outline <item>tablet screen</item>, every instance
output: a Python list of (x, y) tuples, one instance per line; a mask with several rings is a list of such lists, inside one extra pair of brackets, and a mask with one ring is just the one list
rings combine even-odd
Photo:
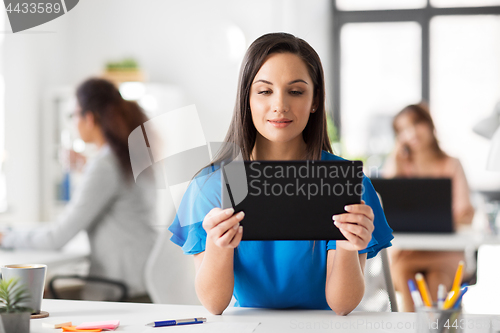
[(332, 216), (338, 214), (345, 213), (344, 205), (360, 203), (363, 190), (362, 184), (363, 174), (361, 161), (234, 161), (222, 166), (222, 208), (234, 207), (235, 212), (244, 211), (246, 216), (241, 222), (243, 229), (243, 240), (345, 240), (345, 238), (333, 223)]

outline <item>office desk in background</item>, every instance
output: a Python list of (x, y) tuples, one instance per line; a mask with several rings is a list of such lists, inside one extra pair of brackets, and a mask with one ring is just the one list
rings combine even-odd
[(0, 250), (0, 266), (11, 264), (44, 264), (48, 266), (48, 270), (56, 269), (69, 264), (74, 264), (83, 261), (88, 257), (88, 253), (82, 252), (60, 251), (51, 251), (29, 250), (18, 250), (14, 251), (8, 250)]
[[(120, 326), (116, 331), (125, 332), (146, 333), (177, 332), (217, 332), (221, 333), (258, 332), (350, 332), (354, 333), (363, 332), (381, 332), (402, 333), (415, 332), (416, 318), (416, 313), (392, 313), (388, 312), (380, 313), (352, 313), (347, 316), (336, 316), (332, 311), (322, 310), (279, 310), (248, 308), (228, 308), (222, 316), (214, 316), (201, 306), (104, 302), (49, 300), (44, 300), (42, 304), (42, 310), (50, 312), (50, 318), (31, 320), (31, 333), (41, 333), (56, 332), (56, 330), (41, 327), (43, 322), (65, 322), (70, 321), (75, 325), (90, 321), (120, 320)], [(500, 331), (500, 316), (470, 315), (465, 315), (464, 319), (471, 327), (463, 333), (477, 333), (496, 332)], [(155, 321), (171, 319), (193, 318), (194, 317), (207, 317), (207, 323), (180, 327), (147, 328), (145, 324)]]
[(0, 266), (11, 264), (44, 264), (48, 266), (47, 272), (48, 276), (61, 271), (67, 272), (69, 266), (74, 267), (85, 263), (90, 253), (90, 248), (88, 243), (88, 239), (85, 233), (81, 232), (71, 240), (60, 250), (10, 250), (0, 249)]
[(407, 250), (438, 251), (460, 251), (477, 250), (481, 244), (500, 244), (500, 236), (498, 235), (485, 234), (485, 233), (466, 228), (455, 233), (451, 234), (414, 233), (393, 233), (394, 237), (392, 243), (395, 248)]

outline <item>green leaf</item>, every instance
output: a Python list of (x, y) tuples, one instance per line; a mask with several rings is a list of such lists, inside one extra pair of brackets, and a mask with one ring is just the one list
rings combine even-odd
[(19, 304), (30, 299), (29, 293), (26, 287), (20, 284), (19, 279), (12, 278), (8, 280), (0, 280), (0, 312), (25, 312), (28, 308), (19, 306)]

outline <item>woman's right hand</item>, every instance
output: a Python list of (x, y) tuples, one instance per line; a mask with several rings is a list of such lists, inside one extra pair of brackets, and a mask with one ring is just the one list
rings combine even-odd
[(242, 239), (243, 229), (239, 222), (244, 218), (244, 213), (240, 212), (237, 214), (233, 214), (235, 209), (231, 208), (223, 210), (220, 208), (213, 208), (205, 217), (203, 223), (203, 227), (207, 233), (207, 238), (211, 240), (216, 246), (223, 248), (236, 248)]

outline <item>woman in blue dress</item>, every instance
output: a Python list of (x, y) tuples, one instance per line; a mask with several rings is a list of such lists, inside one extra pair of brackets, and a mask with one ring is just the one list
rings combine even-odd
[[(366, 260), (376, 255), (380, 249), (390, 246), (393, 237), (373, 186), (366, 176), (363, 180), (364, 189), (361, 204), (345, 206), (347, 213), (332, 216), (332, 221), (348, 240), (342, 241), (241, 241), (244, 231), (240, 223), (244, 218), (244, 211), (234, 215), (234, 209), (221, 209), (221, 186), (219, 165), (221, 161), (234, 158), (236, 154), (229, 144), (227, 149), (222, 149), (215, 161), (194, 178), (184, 196), (175, 219), (170, 228), (173, 234), (171, 240), (182, 248), (184, 253), (194, 255), (196, 270), (195, 288), (201, 302), (212, 314), (222, 314), (229, 304), (233, 295), (236, 299), (236, 306), (278, 308), (329, 309), (340, 315), (348, 315), (360, 302), (364, 293), (364, 268)], [(272, 33), (261, 36), (249, 47), (242, 64), (239, 80), (236, 104), (225, 142), (237, 145), (244, 160), (343, 160), (333, 155), (326, 129), (324, 74), (319, 56), (306, 41), (286, 33)]]

